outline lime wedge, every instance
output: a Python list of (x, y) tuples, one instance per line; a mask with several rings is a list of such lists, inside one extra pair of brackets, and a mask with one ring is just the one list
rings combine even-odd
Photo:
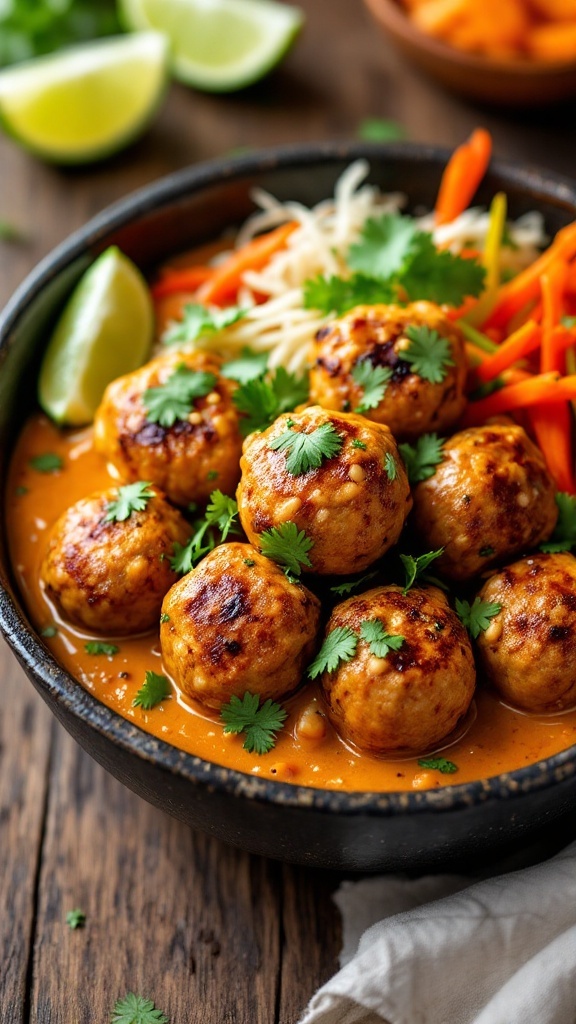
[(234, 91), (257, 81), (280, 62), (294, 41), (303, 22), (303, 12), (298, 8), (270, 0), (120, 0), (120, 12), (127, 26), (132, 29), (157, 29), (166, 33), (172, 45), (172, 71), (178, 79), (201, 90), (216, 92)]
[(81, 163), (101, 158), (123, 147), (144, 130), (159, 105), (168, 79), (168, 41), (164, 35), (153, 31), (103, 39), (72, 47), (59, 53), (38, 57), (0, 72), (0, 122), (3, 128), (18, 141), (41, 157), (56, 163)]
[(152, 301), (145, 281), (137, 267), (114, 245), (100, 255), (83, 276), (68, 301), (51, 337), (40, 371), (38, 396), (41, 407), (56, 423), (76, 426), (88, 423), (92, 420), (107, 385), (117, 377), (136, 369), (146, 360), (152, 343), (154, 319)]

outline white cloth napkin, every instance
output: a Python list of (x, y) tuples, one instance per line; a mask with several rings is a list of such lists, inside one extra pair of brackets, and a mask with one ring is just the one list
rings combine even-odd
[(340, 971), (314, 995), (300, 1024), (426, 1024), (576, 1024), (576, 842), (543, 864), (476, 882), (461, 876), (431, 876), (413, 880), (395, 877), (379, 877), (344, 883), (334, 897), (342, 914), (344, 941)]

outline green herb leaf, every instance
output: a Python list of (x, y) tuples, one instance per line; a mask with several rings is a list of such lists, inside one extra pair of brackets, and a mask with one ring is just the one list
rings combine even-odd
[(51, 638), (57, 635), (58, 631), (57, 627), (53, 624), (49, 624), (41, 630), (40, 635), (45, 638)]
[(474, 259), (464, 259), (449, 252), (437, 250), (430, 235), (419, 233), (417, 247), (414, 255), (400, 277), (399, 282), (411, 301), (426, 300), (442, 305), (460, 306), (467, 296), (477, 296), (482, 293), (485, 279), (485, 269)]
[(169, 1020), (160, 1010), (155, 1008), (154, 1002), (130, 992), (124, 997), (116, 1002), (110, 1024), (169, 1024)]
[(15, 488), (14, 494), (18, 497), (21, 497), (25, 495), (29, 492), (29, 488), (22, 485), (20, 485)]
[(81, 909), (77, 908), (67, 912), (66, 917), (66, 922), (71, 929), (73, 930), (84, 927), (86, 920), (86, 914)]
[(330, 587), (331, 592), (339, 596), (345, 596), (355, 591), (364, 583), (372, 579), (378, 574), (374, 571), (354, 580), (348, 580), (341, 584)]
[(160, 617), (160, 621), (163, 625), (164, 624), (170, 621), (170, 616), (166, 613), (162, 612)]
[(560, 324), (569, 330), (576, 328), (576, 316), (562, 316), (560, 320)]
[[(210, 551), (220, 543), (224, 542), (230, 533), (237, 530), (236, 518), (238, 514), (237, 502), (219, 490), (215, 490), (211, 493), (205, 516), (195, 523), (195, 532), (185, 545), (174, 544), (173, 554), (170, 560), (171, 567), (175, 572), (186, 574)], [(220, 538), (216, 539), (213, 532), (216, 528), (220, 533)]]
[(371, 277), (387, 279), (398, 273), (404, 266), (413, 249), (417, 237), (420, 233), (413, 218), (391, 213), (384, 213), (380, 217), (367, 219), (362, 229), (360, 241), (351, 246), (348, 255), (348, 264), (353, 271), (361, 272)]
[(395, 480), (397, 476), (397, 466), (394, 458), (391, 453), (387, 453), (384, 460), (384, 468), (387, 474), (389, 481), (391, 482)]
[(211, 493), (209, 503), (206, 510), (205, 519), (209, 526), (217, 526), (221, 533), (221, 541), (225, 541), (230, 531), (234, 528), (236, 518), (238, 514), (238, 505), (236, 500), (224, 494), (221, 490), (216, 490)]
[(368, 277), (362, 274), (355, 274), (348, 278), (334, 276), (327, 278), (320, 276), (307, 280), (304, 285), (303, 304), (305, 308), (317, 310), (326, 315), (333, 314), (340, 316), (356, 306), (391, 302), (395, 300), (396, 290), (393, 286), (374, 277)]
[(180, 363), (163, 385), (146, 389), (141, 398), (147, 410), (146, 418), (150, 422), (154, 422), (168, 428), (173, 426), (176, 421), (186, 419), (190, 413), (196, 400), (209, 394), (217, 383), (217, 378), (213, 373), (189, 369), (185, 364)]
[(313, 568), (308, 553), (314, 545), (314, 541), (306, 535), (304, 530), (299, 531), (297, 525), (292, 522), (285, 522), (276, 527), (272, 527), (260, 535), (260, 547), (261, 553), (281, 566), (295, 577), (299, 577), (303, 568)]
[(417, 581), (428, 582), (432, 582), (438, 585), (439, 581), (425, 573), (428, 566), (436, 559), (442, 555), (444, 548), (437, 549), (439, 550), (429, 552), (415, 558), (411, 555), (400, 554), (400, 558), (404, 566), (406, 578), (403, 594), (406, 595), (408, 591)]
[(7, 65), (50, 52), (72, 44), (111, 34), (115, 34), (121, 31), (114, 3), (110, 0), (13, 0), (0, 6), (0, 65)]
[(150, 710), (171, 695), (171, 686), (166, 676), (150, 671), (146, 671), (144, 684), (138, 691), (132, 702), (132, 706), (140, 706), (144, 710)]
[(477, 595), (472, 605), (467, 601), (456, 598), (455, 605), (456, 612), (462, 623), (474, 639), (487, 629), (492, 618), (499, 614), (502, 608), (502, 604), (496, 603), (483, 602)]
[(243, 560), (244, 564), (249, 567), (254, 567), (256, 563), (253, 559), (247, 558)]
[(378, 658), (385, 658), (390, 650), (399, 650), (405, 642), (405, 637), (400, 635), (391, 635), (386, 632), (381, 621), (377, 619), (365, 620), (361, 623), (360, 633), (360, 637), (369, 644), (370, 650), (373, 655)]
[(149, 481), (140, 481), (125, 485), (118, 488), (117, 500), (108, 503), (107, 512), (104, 522), (122, 522), (129, 518), (133, 512), (142, 511), (146, 508), (148, 502), (156, 493), (151, 489), (152, 485)]
[(288, 472), (295, 476), (302, 475), (313, 469), (319, 468), (324, 460), (332, 458), (340, 452), (343, 444), (343, 438), (338, 433), (332, 424), (328, 422), (321, 425), (309, 433), (288, 429), (275, 439), (269, 442), (268, 447), (275, 451), (287, 451), (286, 468)]
[(436, 467), (444, 460), (443, 447), (445, 439), (439, 437), (434, 432), (420, 436), (414, 445), (404, 443), (399, 445), (399, 449), (404, 461), (408, 475), (410, 484), (414, 485), (435, 475)]
[(437, 770), (443, 774), (452, 774), (458, 772), (458, 766), (453, 762), (444, 758), (422, 758), (418, 760), (418, 766), (429, 769)]
[(363, 359), (356, 363), (351, 372), (351, 376), (355, 383), (363, 389), (363, 396), (361, 401), (354, 411), (358, 413), (362, 413), (379, 405), (383, 398), (388, 384), (392, 377), (392, 370), (388, 367), (373, 366), (369, 360)]
[(355, 654), (359, 637), (348, 627), (336, 627), (326, 637), (316, 657), (309, 667), (307, 673), (309, 678), (313, 679), (325, 672), (332, 673), (337, 669), (340, 663), (349, 661)]
[(288, 713), (278, 704), (268, 699), (259, 707), (260, 697), (246, 692), (241, 700), (236, 696), (232, 696), (230, 702), (221, 708), (220, 714), (225, 724), (224, 733), (245, 733), (246, 737), (243, 746), (248, 752), (262, 755), (268, 752), (274, 747), (276, 740), (276, 733), (281, 730)]
[(34, 457), (29, 460), (29, 465), (38, 472), (45, 473), (54, 472), (62, 469), (64, 462), (61, 456), (55, 453), (47, 452)]
[(403, 126), (394, 120), (375, 118), (368, 118), (361, 122), (358, 129), (358, 136), (361, 140), (369, 142), (386, 142), (402, 140), (406, 137), (406, 131)]
[(84, 644), (86, 652), (90, 655), (96, 656), (100, 655), (111, 656), (115, 655), (120, 649), (117, 645), (109, 643), (97, 641), (90, 641)]
[(233, 306), (222, 309), (208, 308), (199, 304), (188, 303), (184, 306), (182, 320), (171, 325), (162, 337), (162, 342), (166, 345), (175, 345), (182, 346), (192, 343), (202, 336), (217, 333), (237, 322), (245, 316), (247, 310)]
[(366, 450), (367, 448), (367, 444), (362, 441), (357, 439), (353, 439), (351, 443), (352, 447), (359, 449)]
[(306, 377), (288, 373), (284, 368), (279, 367), (270, 379), (259, 378), (251, 380), (239, 387), (233, 394), (233, 401), (237, 409), (243, 414), (240, 420), (241, 433), (246, 436), (254, 431), (263, 431), (280, 415), (284, 412), (292, 411), (295, 407), (307, 400), (309, 389)]
[(12, 224), (4, 219), (0, 219), (0, 241), (4, 241), (8, 242), (21, 240), (22, 236), (20, 231)]
[(224, 364), (221, 370), (222, 375), (243, 384), (245, 384), (264, 375), (266, 371), (269, 353), (265, 352), (257, 352), (245, 346), (242, 351), (241, 356)]
[(440, 383), (445, 379), (448, 367), (454, 365), (454, 361), (451, 357), (451, 350), (449, 341), (441, 336), (436, 330), (430, 328), (426, 325), (411, 325), (404, 331), (411, 343), (401, 354), (401, 358), (411, 366), (412, 371), (431, 383)]
[(553, 533), (549, 540), (540, 546), (540, 550), (546, 553), (556, 553), (572, 550), (576, 545), (576, 497), (563, 492), (558, 492), (555, 497), (559, 512), (558, 519)]

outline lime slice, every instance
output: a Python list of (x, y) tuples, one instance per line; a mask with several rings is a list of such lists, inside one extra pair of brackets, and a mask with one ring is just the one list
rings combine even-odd
[(172, 44), (172, 69), (175, 76), (185, 83), (205, 91), (226, 92), (242, 88), (258, 80), (280, 62), (294, 41), (303, 22), (303, 12), (298, 8), (270, 0), (120, 0), (121, 15), (130, 29), (157, 29), (166, 33)]
[(146, 360), (152, 343), (154, 320), (152, 302), (148, 288), (138, 268), (114, 245), (100, 255), (80, 280), (63, 311), (50, 340), (40, 371), (39, 386), (39, 403), (56, 423), (76, 426), (88, 423), (92, 420), (107, 385), (117, 377), (136, 369)]
[(36, 58), (0, 72), (0, 122), (8, 134), (43, 158), (58, 163), (81, 163), (103, 157), (123, 147), (143, 131), (158, 107), (168, 79), (168, 40), (155, 31), (103, 39), (73, 47), (58, 53)]

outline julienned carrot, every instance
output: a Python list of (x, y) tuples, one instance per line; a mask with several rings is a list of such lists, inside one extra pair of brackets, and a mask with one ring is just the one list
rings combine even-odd
[(465, 416), (466, 425), (482, 424), (488, 418), (510, 412), (516, 409), (547, 403), (566, 402), (576, 398), (576, 374), (563, 377), (556, 373), (537, 374), (526, 380), (506, 387), (485, 398), (469, 403)]
[(443, 173), (435, 209), (435, 217), (437, 225), (448, 223), (460, 215), (469, 205), (487, 169), (491, 154), (492, 142), (490, 134), (484, 129), (476, 129), (467, 141), (455, 150), (449, 160)]
[(485, 358), (481, 366), (477, 368), (477, 377), (482, 383), (492, 379), (519, 360), (524, 358), (539, 347), (542, 333), (540, 327), (533, 321), (529, 321), (515, 332), (500, 345), (495, 353)]
[(559, 345), (555, 343), (556, 339), (555, 328), (561, 318), (563, 311), (563, 298), (567, 275), (567, 264), (561, 259), (549, 266), (547, 271), (542, 274), (541, 281), (542, 303), (542, 340), (540, 368), (541, 372), (556, 371), (563, 372), (565, 367)]
[(180, 292), (193, 292), (212, 277), (215, 272), (214, 268), (202, 266), (192, 266), (187, 268), (167, 270), (161, 278), (151, 289), (152, 296), (155, 301)]
[(249, 270), (261, 270), (276, 252), (284, 247), (290, 234), (299, 226), (297, 222), (289, 222), (264, 235), (257, 237), (235, 252), (226, 260), (216, 268), (211, 278), (200, 287), (197, 297), (200, 303), (205, 304), (223, 305), (234, 299), (241, 284), (243, 274)]
[(576, 487), (573, 467), (572, 432), (572, 418), (568, 403), (560, 403), (554, 404), (546, 403), (534, 407), (528, 410), (529, 421), (550, 472), (556, 483), (558, 490), (572, 494), (576, 493)]

